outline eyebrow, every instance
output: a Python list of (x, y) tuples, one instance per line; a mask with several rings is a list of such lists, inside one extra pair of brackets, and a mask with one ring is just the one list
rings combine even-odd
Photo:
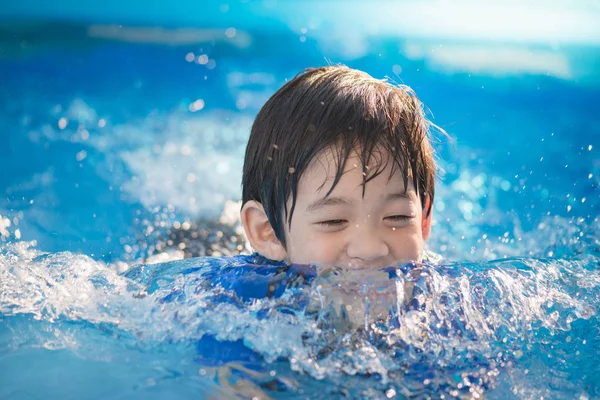
[[(352, 205), (352, 200), (347, 198), (341, 197), (326, 197), (315, 201), (307, 206), (306, 211), (313, 212), (324, 207), (340, 205)], [(413, 200), (407, 191), (406, 193), (399, 192), (397, 193), (391, 193), (384, 197), (383, 202), (388, 202), (394, 200)]]

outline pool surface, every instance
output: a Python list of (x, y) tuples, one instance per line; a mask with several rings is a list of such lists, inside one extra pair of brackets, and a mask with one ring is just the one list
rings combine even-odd
[[(516, 20), (514, 37), (492, 26), (486, 38), (455, 28), (395, 24), (391, 17), (350, 30), (357, 13), (378, 13), (355, 4), (330, 20), (314, 16), (335, 14), (336, 1), (323, 2), (311, 11), (295, 2), (233, 2), (216, 5), (183, 3), (165, 12), (133, 2), (120, 13), (110, 1), (103, 10), (90, 5), (66, 15), (72, 4), (62, 1), (53, 9), (28, 1), (7, 6), (8, 19), (0, 20), (0, 271), (0, 399), (369, 398), (600, 399), (600, 189), (600, 50), (600, 32), (588, 21), (598, 10), (570, 9), (565, 16), (581, 18), (582, 35), (575, 24), (564, 25), (558, 38), (543, 27)], [(248, 253), (237, 218), (243, 156), (253, 118), (268, 97), (303, 68), (339, 62), (411, 86), (428, 108), (429, 116), (453, 138), (452, 144), (438, 135), (434, 140), (440, 163), (429, 249), (443, 257), (441, 262), (358, 271), (324, 270), (309, 266), (272, 265)], [(408, 2), (388, 12), (430, 12)]]

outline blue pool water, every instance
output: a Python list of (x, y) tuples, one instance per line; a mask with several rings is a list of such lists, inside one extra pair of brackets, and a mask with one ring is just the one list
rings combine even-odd
[[(168, 12), (162, 23), (154, 9), (147, 10), (153, 19), (119, 27), (108, 15), (78, 14), (49, 23), (53, 11), (40, 6), (37, 16), (0, 23), (0, 274), (0, 399), (85, 398), (463, 398), (600, 399), (600, 215), (600, 118), (600, 85), (597, 31), (588, 30), (592, 43), (523, 43), (508, 39), (492, 42), (435, 36), (412, 37), (405, 32), (345, 30), (338, 24), (320, 26), (294, 6), (269, 6), (276, 18), (254, 6), (255, 23), (240, 17), (235, 2), (217, 9), (221, 19), (202, 18), (210, 28), (178, 30), (173, 26), (193, 26), (194, 22)], [(443, 255), (443, 262), (373, 270), (340, 271), (301, 266), (269, 265), (257, 256), (231, 257), (246, 249), (236, 221), (244, 150), (253, 116), (273, 92), (302, 68), (339, 62), (410, 85), (426, 104), (435, 123), (447, 130), (456, 142), (436, 141), (440, 164), (430, 250)], [(188, 256), (221, 254), (227, 257), (181, 258)], [(284, 18), (297, 12), (297, 23)], [(15, 5), (8, 9), (15, 15), (22, 11)]]

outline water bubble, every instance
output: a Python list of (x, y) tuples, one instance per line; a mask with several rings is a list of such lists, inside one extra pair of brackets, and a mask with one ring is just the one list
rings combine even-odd
[(386, 392), (386, 397), (391, 399), (392, 398), (395, 396), (396, 396), (396, 391), (392, 388), (393, 389), (388, 389)]

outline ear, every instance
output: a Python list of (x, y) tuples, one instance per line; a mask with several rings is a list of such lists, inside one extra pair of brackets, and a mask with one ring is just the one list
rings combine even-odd
[(431, 200), (429, 196), (427, 196), (424, 209), (423, 210), (422, 223), (421, 221), (422, 234), (423, 240), (426, 241), (430, 235), (431, 227), (431, 223), (433, 212), (433, 205), (432, 205), (428, 216), (426, 211), (430, 208)]
[(243, 227), (252, 247), (261, 255), (271, 260), (278, 261), (284, 260), (288, 254), (276, 236), (274, 231), (263, 208), (262, 204), (256, 201), (248, 201), (243, 206), (241, 212), (241, 220)]

